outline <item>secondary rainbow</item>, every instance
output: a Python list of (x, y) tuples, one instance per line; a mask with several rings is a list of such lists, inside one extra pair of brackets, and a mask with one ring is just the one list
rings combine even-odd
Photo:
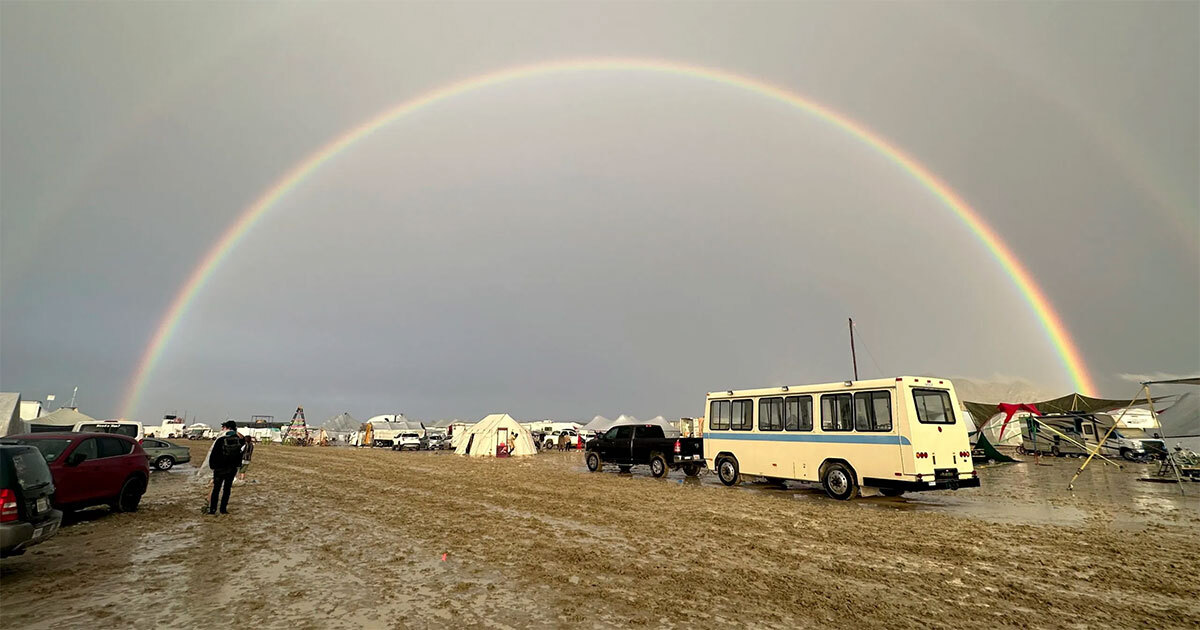
[(280, 200), (326, 163), (376, 131), (406, 115), (463, 94), (514, 81), (551, 75), (590, 72), (643, 72), (692, 78), (745, 90), (796, 107), (828, 123), (869, 146), (918, 180), (971, 230), (1003, 268), (1037, 317), (1074, 385), (1081, 393), (1092, 395), (1094, 386), (1079, 352), (1054, 308), (1026, 269), (991, 227), (955, 192), (919, 162), (865, 126), (829, 108), (782, 87), (720, 69), (658, 60), (619, 58), (598, 58), (555, 61), (504, 69), (460, 80), (411, 98), (342, 133), (294, 166), (242, 212), (201, 260), (178, 291), (144, 351), (125, 391), (121, 416), (133, 417), (149, 379), (184, 315), (225, 257)]

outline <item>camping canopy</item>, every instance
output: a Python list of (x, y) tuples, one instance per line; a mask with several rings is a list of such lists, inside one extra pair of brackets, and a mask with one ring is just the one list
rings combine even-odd
[(324, 423), (321, 428), (328, 432), (339, 433), (344, 433), (355, 432), (360, 430), (362, 423), (355, 419), (347, 412), (344, 412), (331, 418)]
[(509, 456), (523, 456), (536, 454), (532, 433), (507, 414), (490, 414), (466, 430), (458, 440), (456, 454), (477, 457), (495, 456), (501, 433), (512, 436), (513, 445), (509, 452)]
[(20, 393), (0, 393), (0, 436), (21, 434), (28, 432), (28, 425), (20, 416)]
[[(1130, 399), (1102, 399), (1089, 397), (1078, 393), (1073, 393), (1062, 397), (1041, 401), (1012, 401), (1034, 406), (1042, 414), (1075, 412), (1088, 413), (1094, 413), (1105, 412), (1130, 406)], [(987, 420), (1001, 412), (1000, 404), (973, 402), (966, 401), (962, 403), (972, 415), (982, 424), (986, 424)]]
[(95, 419), (73, 409), (64, 407), (46, 415), (37, 418), (35, 422), (30, 422), (30, 430), (34, 432), (61, 431), (69, 431), (79, 422), (95, 422)]

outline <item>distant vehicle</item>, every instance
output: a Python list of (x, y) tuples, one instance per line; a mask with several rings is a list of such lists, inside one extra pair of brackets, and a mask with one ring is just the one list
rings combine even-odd
[(145, 438), (140, 443), (147, 456), (148, 461), (153, 468), (164, 471), (169, 470), (177, 463), (185, 463), (190, 461), (190, 450), (186, 447), (176, 445), (166, 441), (149, 438)]
[(902, 492), (975, 487), (980, 483), (972, 462), (966, 423), (955, 416), (960, 405), (949, 379), (905, 376), (886, 379), (709, 393), (707, 401), (708, 416), (703, 431), (705, 460), (725, 485), (735, 485), (743, 474), (779, 481), (788, 479), (820, 482), (830, 498), (852, 500), (863, 486), (878, 488), (886, 496), (899, 496)]
[(1120, 456), (1130, 461), (1140, 461), (1147, 458), (1146, 442), (1153, 442), (1157, 450), (1163, 448), (1163, 440), (1143, 440), (1144, 433), (1139, 430), (1115, 429), (1109, 434), (1115, 420), (1110, 414), (1066, 413), (1027, 417), (1022, 420), (1022, 441), (1017, 451), (1022, 454), (1049, 454), (1057, 457), (1066, 456), (1083, 456), (1095, 449), (1100, 440), (1108, 434), (1099, 453), (1106, 456)]
[(428, 434), (423, 440), (423, 448), (429, 450), (445, 450), (450, 448), (450, 437), (443, 434)]
[(39, 450), (30, 446), (6, 445), (0, 447), (0, 557), (23, 554), (27, 548), (45, 541), (57, 534), (63, 514), (52, 506), (52, 497), (55, 491), (52, 474)]
[(181, 438), (185, 437), (185, 424), (183, 419), (173, 415), (169, 414), (164, 416), (162, 423), (157, 426), (148, 426), (144, 427), (144, 437), (150, 437), (162, 439), (168, 439)]
[(687, 476), (696, 477), (704, 466), (702, 438), (667, 438), (661, 425), (630, 424), (611, 427), (608, 431), (585, 444), (585, 461), (589, 470), (596, 472), (601, 470), (604, 464), (616, 464), (621, 472), (628, 472), (634, 465), (649, 465), (652, 476), (659, 478), (666, 476), (668, 471), (682, 468)]
[(556, 448), (562, 435), (567, 435), (570, 441), (570, 449), (578, 448), (580, 440), (579, 433), (576, 429), (565, 429), (563, 430), (555, 430), (543, 436), (541, 446), (543, 449), (548, 448)]
[(145, 437), (142, 423), (133, 421), (117, 420), (99, 420), (97, 421), (87, 421), (78, 423), (73, 427), (72, 431), (76, 432), (95, 433), (113, 433), (125, 435), (135, 440), (139, 440)]
[(109, 434), (65, 432), (25, 434), (1, 438), (0, 444), (17, 444), (37, 447), (52, 472), (55, 489), (53, 505), (64, 511), (72, 511), (95, 505), (107, 505), (115, 512), (136, 512), (149, 480), (149, 467), (145, 452), (133, 438), (120, 434)]
[(184, 438), (191, 440), (198, 440), (209, 439), (208, 435), (211, 430), (210, 426), (200, 423), (196, 423), (185, 428)]
[(391, 448), (396, 451), (409, 450), (421, 450), (421, 438), (419, 434), (414, 432), (399, 433), (394, 439)]

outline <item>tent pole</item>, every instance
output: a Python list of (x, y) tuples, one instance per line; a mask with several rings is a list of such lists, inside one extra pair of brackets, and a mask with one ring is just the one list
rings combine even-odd
[[(1177, 466), (1167, 445), (1167, 441), (1164, 437), (1163, 442), (1166, 453), (1167, 461), (1170, 465), (1176, 477), (1178, 487), (1182, 495), (1186, 496), (1183, 483)], [(1159, 423), (1153, 402), (1150, 396), (1150, 388), (1148, 383), (1143, 383), (1146, 399), (1150, 409), (1152, 417), (1157, 426)]]
[[(1098, 443), (1094, 451), (1089, 451), (1089, 455), (1073, 476), (1068, 486), (1068, 490), (1073, 490), (1074, 483), (1079, 476), (1090, 462), (1094, 456), (1096, 456), (1103, 447), (1107, 440), (1127, 411), (1132, 406), (1136, 403), (1142, 392), (1140, 391), (1122, 411), (1120, 415), (1112, 424), (1109, 429)], [(1146, 395), (1149, 399), (1148, 386), (1143, 385), (1143, 390), (1146, 390)], [(1117, 468), (1122, 468), (1119, 464)]]

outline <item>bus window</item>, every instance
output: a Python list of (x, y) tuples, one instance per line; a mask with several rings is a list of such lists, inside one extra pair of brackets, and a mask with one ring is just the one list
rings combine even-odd
[(734, 430), (750, 431), (753, 427), (753, 400), (742, 400), (732, 401), (732, 411), (730, 427)]
[(852, 409), (852, 394), (829, 394), (821, 396), (822, 431), (849, 431), (853, 430)]
[(710, 421), (709, 429), (714, 430), (726, 430), (730, 429), (731, 410), (731, 402), (727, 400), (722, 401), (715, 401), (711, 402)]
[(758, 427), (759, 431), (781, 431), (783, 428), (783, 398), (764, 398), (759, 400), (759, 412)]
[(811, 431), (813, 427), (812, 414), (812, 396), (790, 396), (784, 400), (784, 416), (785, 420), (784, 427), (786, 431)]
[(913, 394), (919, 423), (930, 424), (955, 424), (955, 419), (949, 393), (943, 390), (919, 389), (913, 388)]
[(890, 431), (892, 427), (890, 396), (888, 391), (872, 391), (854, 393), (855, 419), (855, 427), (857, 431)]

